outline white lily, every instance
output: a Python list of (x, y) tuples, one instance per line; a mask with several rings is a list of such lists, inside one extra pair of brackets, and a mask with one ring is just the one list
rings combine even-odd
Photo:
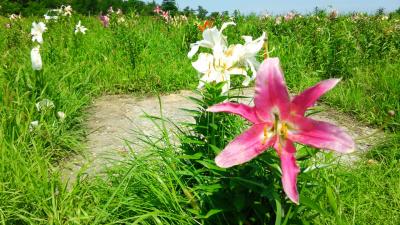
[(47, 29), (46, 25), (42, 22), (37, 23), (33, 21), (31, 30), (32, 40), (33, 42), (36, 41), (41, 44), (43, 43), (43, 40), (42, 35)]
[(39, 126), (39, 121), (35, 120), (37, 121), (32, 121), (29, 125), (29, 131), (31, 132), (36, 128)]
[(65, 119), (66, 117), (66, 114), (64, 112), (60, 111), (59, 112), (58, 110), (57, 115), (59, 118), (62, 123)]
[(51, 20), (57, 20), (58, 18), (58, 16), (50, 16), (46, 14), (45, 13), (44, 17), (46, 21)]
[[(241, 37), (245, 40), (245, 44), (236, 51), (238, 55), (236, 56), (238, 61), (239, 66), (240, 65), (244, 65), (248, 70), (249, 67), (252, 72), (252, 79), (255, 79), (256, 74), (260, 63), (256, 60), (256, 56), (258, 53), (263, 47), (266, 36), (266, 32), (262, 32), (264, 33), (258, 38), (254, 40), (253, 40), (251, 36), (243, 36)], [(249, 84), (247, 83), (243, 85), (247, 86)], [(247, 80), (248, 82), (251, 80)]]
[(68, 6), (62, 6), (61, 8), (63, 11), (63, 16), (71, 16), (72, 14), (72, 8), (69, 4)]
[(197, 88), (202, 88), (205, 83), (215, 82), (217, 83), (222, 82), (226, 82), (222, 89), (222, 93), (226, 93), (230, 87), (230, 75), (244, 75), (247, 79), (247, 73), (245, 69), (235, 66), (235, 59), (232, 55), (226, 54), (221, 55), (217, 57), (211, 54), (207, 53), (200, 53), (197, 61), (193, 62), (192, 65), (199, 73), (202, 77), (200, 78), (200, 82)]
[(80, 32), (84, 34), (85, 34), (85, 33), (87, 29), (87, 28), (81, 25), (81, 21), (79, 21), (77, 25), (75, 27), (75, 34), (79, 33)]
[(35, 104), (36, 108), (38, 112), (45, 111), (51, 109), (55, 107), (54, 102), (48, 99), (44, 99), (40, 101)]
[(203, 31), (203, 40), (197, 41), (197, 42), (190, 45), (191, 49), (188, 54), (188, 57), (191, 58), (196, 54), (199, 49), (199, 47), (203, 47), (213, 49), (214, 54), (215, 53), (219, 53), (224, 51), (227, 47), (227, 38), (222, 33), (224, 29), (230, 25), (237, 25), (233, 22), (228, 22), (223, 24), (220, 30), (219, 31), (216, 27), (210, 28), (208, 28)]
[(38, 47), (34, 47), (31, 51), (31, 58), (32, 66), (33, 70), (41, 70), (42, 68), (42, 61), (41, 56), (39, 50), (40, 46), (36, 46)]

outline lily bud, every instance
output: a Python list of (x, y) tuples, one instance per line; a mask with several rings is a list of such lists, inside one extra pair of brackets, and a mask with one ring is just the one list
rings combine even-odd
[(41, 70), (42, 68), (42, 61), (41, 56), (39, 50), (39, 46), (35, 47), (31, 50), (31, 56), (32, 66), (33, 70)]

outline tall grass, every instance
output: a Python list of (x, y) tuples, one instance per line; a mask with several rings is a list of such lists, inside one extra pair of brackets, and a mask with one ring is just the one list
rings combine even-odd
[[(130, 15), (125, 26), (113, 24), (107, 29), (103, 28), (97, 18), (76, 16), (70, 19), (49, 24), (41, 50), (44, 66), (42, 73), (46, 86), (38, 90), (33, 87), (38, 75), (32, 72), (29, 55), (30, 50), (33, 46), (29, 36), (31, 22), (40, 18), (27, 18), (12, 23), (12, 29), (2, 26), (10, 20), (0, 17), (0, 50), (1, 54), (0, 81), (0, 121), (0, 221), (4, 224), (99, 224), (113, 223), (186, 224), (203, 223), (204, 219), (191, 211), (197, 192), (184, 189), (187, 185), (174, 166), (189, 170), (173, 160), (177, 154), (174, 146), (155, 147), (153, 142), (148, 155), (138, 157), (121, 167), (110, 170), (109, 180), (81, 180), (71, 191), (67, 191), (56, 170), (57, 160), (73, 152), (81, 151), (85, 133), (83, 122), (86, 117), (84, 110), (96, 96), (108, 93), (156, 94), (195, 88), (198, 82), (196, 74), (186, 56), (190, 43), (194, 42), (201, 36), (194, 25), (188, 24), (178, 27), (170, 26), (155, 18)], [(314, 187), (301, 194), (315, 201), (314, 210), (304, 211), (303, 222), (332, 224), (342, 221), (346, 224), (398, 224), (400, 220), (398, 211), (399, 203), (399, 183), (398, 132), (400, 117), (398, 113), (387, 122), (387, 110), (399, 111), (400, 71), (399, 51), (400, 45), (399, 15), (393, 14), (389, 20), (383, 20), (379, 17), (369, 16), (354, 23), (348, 15), (331, 20), (323, 16), (298, 18), (276, 26), (272, 20), (261, 20), (255, 17), (236, 17), (237, 26), (226, 29), (229, 39), (238, 42), (241, 35), (259, 36), (263, 30), (268, 32), (271, 55), (280, 57), (285, 71), (287, 83), (293, 92), (297, 92), (318, 81), (330, 77), (343, 77), (343, 83), (324, 98), (325, 102), (342, 111), (350, 113), (366, 123), (377, 126), (384, 125), (395, 137), (387, 141), (387, 145), (379, 146), (352, 168), (342, 167), (327, 169), (312, 175), (302, 175), (300, 179), (311, 179), (330, 188)], [(44, 98), (53, 100), (56, 106), (53, 111), (45, 113), (36, 112), (35, 103)], [(79, 19), (89, 29), (87, 35), (75, 36), (72, 29)], [(68, 117), (62, 123), (56, 116), (56, 111), (64, 111)], [(30, 132), (29, 123), (35, 120), (39, 121), (39, 127)], [(320, 215), (320, 208), (326, 209), (326, 214)], [(338, 202), (332, 202), (332, 195), (336, 197)], [(372, 157), (374, 164), (367, 164)]]

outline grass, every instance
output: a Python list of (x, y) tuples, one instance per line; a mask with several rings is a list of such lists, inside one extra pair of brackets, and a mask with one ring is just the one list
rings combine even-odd
[[(184, 89), (194, 89), (197, 84), (197, 76), (186, 56), (190, 44), (198, 39), (199, 32), (190, 24), (179, 27), (169, 26), (154, 18), (129, 16), (127, 25), (104, 29), (96, 18), (81, 17), (77, 15), (71, 19), (48, 25), (41, 51), (44, 64), (42, 74), (34, 73), (31, 68), (29, 53), (33, 45), (29, 36), (31, 23), (39, 18), (27, 18), (14, 23), (12, 29), (0, 28), (0, 49), (1, 53), (0, 84), (1, 118), (0, 137), (0, 220), (3, 224), (104, 224), (127, 223), (150, 224), (191, 224), (203, 222), (204, 218), (197, 217), (189, 210), (194, 207), (191, 195), (198, 197), (199, 191), (187, 192), (185, 181), (173, 166), (186, 170), (178, 161), (158, 160), (175, 158), (174, 146), (151, 148), (148, 155), (140, 156), (120, 167), (113, 168), (106, 181), (99, 179), (82, 180), (71, 191), (67, 191), (58, 174), (54, 172), (59, 159), (81, 149), (84, 142), (85, 129), (82, 125), (85, 117), (84, 110), (95, 97), (107, 93), (131, 93), (136, 95), (166, 93)], [(265, 21), (253, 17), (237, 18), (237, 26), (228, 28), (226, 32), (232, 42), (239, 41), (241, 35), (259, 36), (264, 29), (269, 35), (271, 55), (280, 57), (285, 71), (287, 82), (294, 93), (318, 81), (330, 77), (343, 77), (342, 83), (322, 100), (340, 110), (351, 114), (367, 124), (385, 127), (390, 138), (369, 152), (361, 161), (350, 167), (340, 166), (319, 170), (315, 173), (301, 175), (300, 179), (322, 184), (308, 188), (301, 195), (315, 202), (314, 210), (305, 210), (300, 217), (304, 224), (336, 224), (340, 221), (345, 224), (399, 224), (400, 181), (399, 140), (398, 130), (400, 122), (399, 113), (388, 120), (387, 110), (399, 111), (400, 79), (397, 75), (400, 70), (399, 52), (400, 46), (400, 33), (395, 27), (400, 17), (394, 14), (390, 20), (384, 21), (371, 16), (354, 24), (349, 17), (341, 17), (334, 21), (309, 17), (293, 20), (276, 27), (271, 20)], [(40, 113), (35, 110), (35, 103), (44, 98), (53, 100), (56, 107), (52, 112)], [(73, 36), (73, 27), (79, 19), (89, 29), (86, 36)], [(55, 114), (58, 110), (67, 114), (66, 121), (60, 122)], [(29, 122), (39, 120), (39, 128), (29, 132)], [(45, 85), (39, 89), (35, 86), (39, 76), (43, 76)], [(0, 18), (1, 25), (10, 22), (5, 18)], [(318, 214), (321, 207), (326, 214)], [(335, 196), (336, 202), (332, 202), (331, 195)]]

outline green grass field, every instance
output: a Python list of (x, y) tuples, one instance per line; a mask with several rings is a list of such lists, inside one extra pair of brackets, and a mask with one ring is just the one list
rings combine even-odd
[[(1, 54), (0, 81), (0, 121), (0, 224), (186, 224), (207, 223), (206, 219), (194, 214), (190, 195), (199, 197), (200, 193), (195, 190), (191, 194), (185, 193), (187, 182), (177, 171), (192, 171), (179, 161), (168, 160), (177, 154), (174, 146), (155, 147), (150, 145), (148, 152), (133, 161), (112, 169), (108, 180), (96, 179), (84, 180), (68, 191), (57, 173), (53, 172), (59, 160), (75, 152), (82, 151), (85, 140), (85, 128), (82, 123), (88, 116), (84, 112), (94, 98), (106, 94), (126, 93), (136, 95), (154, 95), (173, 92), (183, 89), (195, 89), (198, 83), (198, 77), (187, 56), (189, 45), (199, 39), (201, 34), (191, 20), (180, 26), (172, 26), (155, 17), (137, 17), (129, 14), (124, 25), (111, 24), (110, 28), (104, 28), (97, 18), (75, 15), (71, 18), (47, 24), (48, 30), (43, 34), (44, 42), (41, 48), (44, 69), (38, 73), (31, 69), (30, 52), (35, 45), (31, 42), (30, 29), (33, 21), (44, 20), (40, 18), (25, 18), (12, 22), (11, 28), (5, 28), (4, 24), (9, 23), (9, 19), (0, 17), (0, 50)], [(280, 57), (290, 91), (296, 93), (323, 79), (334, 77), (342, 78), (342, 82), (323, 98), (323, 102), (338, 110), (349, 114), (366, 125), (384, 128), (387, 138), (379, 143), (356, 163), (349, 166), (339, 165), (300, 175), (299, 180), (319, 184), (301, 191), (301, 204), (296, 222), (302, 224), (400, 224), (400, 75), (400, 15), (392, 14), (387, 21), (372, 15), (354, 22), (349, 15), (332, 20), (322, 15), (299, 18), (276, 25), (273, 19), (263, 20), (253, 16), (235, 18), (237, 26), (228, 28), (225, 33), (233, 43), (240, 42), (242, 35), (260, 36), (264, 30), (268, 33), (271, 56)], [(51, 99), (55, 105), (55, 110), (43, 113), (36, 112), (35, 103), (43, 99)], [(79, 20), (88, 28), (87, 35), (74, 35), (74, 27)], [(67, 116), (63, 123), (57, 118), (56, 111), (64, 111)], [(34, 120), (39, 120), (39, 128), (30, 131), (29, 125)], [(387, 116), (390, 110), (395, 111), (394, 117)]]

